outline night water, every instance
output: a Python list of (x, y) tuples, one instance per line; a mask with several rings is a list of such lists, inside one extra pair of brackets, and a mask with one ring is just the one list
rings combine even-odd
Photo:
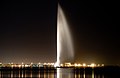
[(19, 68), (1, 68), (0, 71), (0, 78), (119, 78), (120, 70), (120, 68), (113, 68), (109, 67), (107, 68), (103, 67), (105, 68), (23, 68), (25, 69), (21, 68), (23, 69)]

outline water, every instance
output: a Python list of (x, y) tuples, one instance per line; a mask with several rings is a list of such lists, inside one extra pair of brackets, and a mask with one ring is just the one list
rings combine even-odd
[(73, 70), (75, 69), (71, 68), (57, 68), (57, 77), (55, 78), (74, 78), (74, 71)]
[(56, 63), (58, 66), (62, 63), (68, 62), (72, 62), (74, 57), (73, 47), (72, 40), (70, 35), (69, 26), (68, 28), (69, 24), (68, 26), (65, 16), (61, 7), (59, 6), (61, 5), (58, 5), (58, 9), (57, 24), (57, 63)]
[[(7, 71), (0, 71), (0, 78), (17, 78), (15, 77), (20, 78), (94, 78), (92, 74), (86, 75), (88, 74), (82, 74), (78, 73), (74, 74), (74, 72), (72, 70), (68, 69), (58, 69), (57, 72), (50, 70), (46, 70), (42, 71), (38, 70), (32, 71), (34, 70), (28, 71), (30, 70), (19, 70), (9, 71), (11, 70)], [(58, 73), (59, 75), (60, 76), (57, 75)], [(102, 78), (104, 78), (103, 76)]]
[[(97, 69), (97, 71), (95, 68), (95, 70), (91, 68), (86, 69), (82, 68), (79, 69), (75, 68), (55, 68), (51, 69), (50, 67), (50, 69), (46, 68), (42, 69), (36, 68), (38, 69), (29, 69), (19, 70), (21, 69), (17, 70), (19, 69), (15, 70), (17, 69), (11, 70), (6, 69), (4, 70), (0, 70), (0, 78), (119, 78), (119, 72), (115, 71), (117, 72), (114, 71), (114, 73), (112, 69), (111, 71), (106, 70), (102, 71), (102, 72)], [(108, 71), (106, 72), (103, 71)]]

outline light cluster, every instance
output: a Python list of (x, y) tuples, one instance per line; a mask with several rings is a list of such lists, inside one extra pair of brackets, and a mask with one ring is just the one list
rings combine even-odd
[(60, 67), (101, 67), (105, 65), (103, 64), (97, 64), (93, 63), (89, 64), (83, 63), (84, 64), (76, 63), (72, 63), (74, 64), (68, 63), (64, 63), (66, 64), (60, 64)]
[(30, 64), (26, 64), (22, 62), (21, 64), (16, 64), (12, 63), (4, 64), (0, 63), (0, 67), (101, 67), (105, 65), (103, 64), (97, 64), (93, 63), (89, 64), (83, 63), (84, 64), (76, 63), (68, 63), (60, 64), (59, 66), (55, 66), (55, 63), (39, 63), (35, 64), (31, 62)]

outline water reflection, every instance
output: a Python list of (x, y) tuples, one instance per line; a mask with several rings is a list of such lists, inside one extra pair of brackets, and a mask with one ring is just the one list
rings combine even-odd
[(18, 70), (20, 69), (14, 70), (0, 70), (0, 78), (109, 78), (109, 77), (105, 76), (107, 77), (104, 77), (104, 74), (102, 73), (97, 73), (93, 70), (95, 69), (87, 69), (89, 70), (81, 68), (80, 69), (72, 68), (59, 68), (55, 69), (55, 68), (53, 69), (29, 69), (25, 70), (27, 69), (23, 70)]
[(73, 69), (69, 68), (57, 68), (57, 78), (74, 78), (74, 74)]

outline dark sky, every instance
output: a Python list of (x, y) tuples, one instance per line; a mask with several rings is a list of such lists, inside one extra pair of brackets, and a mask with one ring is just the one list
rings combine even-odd
[[(54, 0), (46, 0), (42, 1), (41, 2), (37, 2), (33, 1), (25, 2), (14, 2), (16, 1), (2, 2), (0, 4), (0, 61), (4, 62), (5, 63), (12, 62), (19, 63), (23, 62), (27, 63), (34, 62), (32, 63), (43, 62), (55, 62), (56, 60), (56, 45), (57, 19), (57, 7), (58, 1)], [(71, 1), (67, 0), (61, 0), (59, 2), (64, 11), (65, 14), (67, 18), (73, 41), (74, 47), (75, 58), (75, 62), (88, 63), (95, 62), (95, 63), (116, 64), (120, 64), (120, 57), (119, 39), (120, 41), (119, 33), (120, 33), (118, 25), (118, 14), (119, 16), (117, 2), (97, 1), (79, 1), (75, 0)]]

